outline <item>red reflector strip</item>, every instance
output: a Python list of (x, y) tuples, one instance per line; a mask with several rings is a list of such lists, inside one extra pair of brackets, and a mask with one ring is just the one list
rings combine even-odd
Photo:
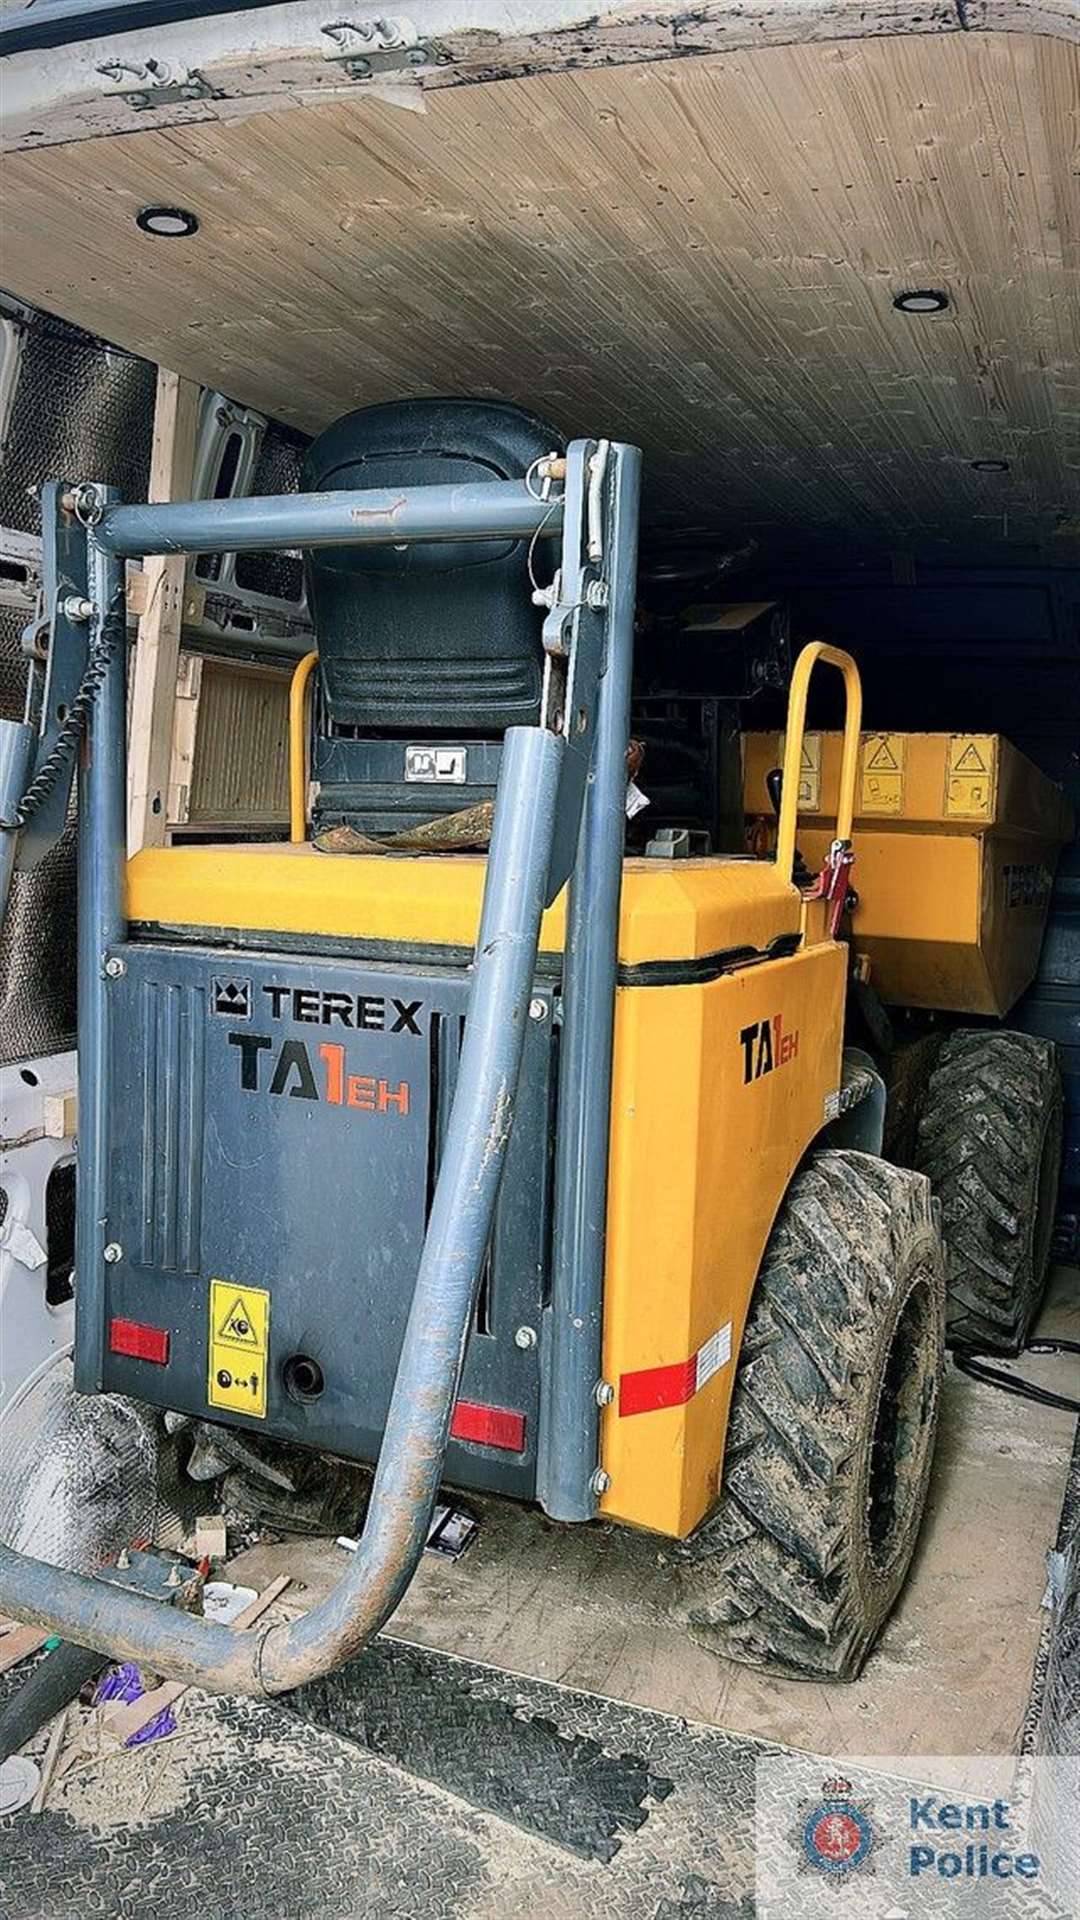
[(523, 1413), (466, 1401), (459, 1401), (455, 1408), (451, 1424), (451, 1436), (456, 1439), (507, 1451), (522, 1452), (525, 1445), (526, 1419)]
[(161, 1365), (168, 1364), (170, 1337), (167, 1330), (121, 1318), (115, 1318), (111, 1321), (109, 1342), (110, 1350), (115, 1353), (148, 1361)]
[(622, 1374), (619, 1385), (619, 1416), (624, 1417), (688, 1403), (730, 1359), (732, 1329), (729, 1321), (707, 1340), (687, 1361)]

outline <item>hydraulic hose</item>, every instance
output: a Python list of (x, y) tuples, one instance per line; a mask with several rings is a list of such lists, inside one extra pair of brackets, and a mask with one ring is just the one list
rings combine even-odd
[(455, 1398), (516, 1099), (554, 830), (563, 742), (542, 728), (514, 728), (505, 741), (462, 1055), (447, 1136), (360, 1546), (335, 1590), (311, 1612), (288, 1624), (240, 1633), (0, 1546), (0, 1611), (114, 1659), (136, 1661), (157, 1673), (214, 1691), (273, 1696), (315, 1679), (355, 1654), (387, 1621), (409, 1584), (424, 1546), (441, 1477)]
[[(1038, 1404), (1080, 1415), (1080, 1399), (1042, 1387), (1020, 1375), (1008, 1374), (990, 1364), (974, 1349), (960, 1347), (953, 1351), (953, 1362), (957, 1369), (974, 1379), (1017, 1397), (1028, 1399)], [(1064, 1339), (1032, 1339), (1023, 1351), (1037, 1355), (1080, 1354), (1080, 1342)]]

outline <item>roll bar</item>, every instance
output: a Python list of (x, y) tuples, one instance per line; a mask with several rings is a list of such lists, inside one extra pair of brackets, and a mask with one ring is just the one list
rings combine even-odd
[(835, 667), (844, 677), (846, 700), (843, 752), (839, 788), (836, 833), (837, 842), (851, 842), (862, 717), (862, 686), (857, 666), (850, 653), (817, 640), (804, 646), (797, 657), (790, 685), (780, 810), (777, 829), (776, 864), (786, 877), (790, 877), (794, 863), (801, 764), (805, 732), (808, 689), (813, 670), (819, 662)]
[(307, 757), (307, 739), (308, 691), (312, 674), (318, 662), (318, 651), (310, 651), (297, 663), (290, 680), (289, 705), (289, 792), (290, 844), (302, 844), (306, 837)]
[[(600, 966), (589, 952), (594, 914), (573, 910), (573, 851), (565, 868), (558, 849), (594, 843), (621, 872), (622, 840), (590, 832), (590, 820), (622, 813), (627, 728), (624, 697), (631, 649), (640, 456), (631, 446), (607, 445), (595, 486), (596, 441), (574, 441), (567, 453), (566, 509), (517, 482), (459, 487), (125, 507), (104, 487), (50, 488), (69, 542), (81, 528), (95, 685), (80, 773), (79, 1059), (82, 1108), (77, 1234), (80, 1312), (91, 1331), (79, 1340), (79, 1384), (100, 1385), (104, 1326), (105, 1165), (109, 1142), (109, 1015), (105, 963), (127, 932), (123, 912), (125, 821), (123, 555), (524, 535), (563, 526), (562, 565), (543, 630), (546, 649), (544, 724), (505, 733), (459, 1076), (360, 1547), (331, 1595), (295, 1622), (240, 1634), (0, 1545), (0, 1610), (87, 1648), (214, 1691), (274, 1695), (315, 1679), (358, 1651), (384, 1625), (410, 1582), (427, 1538), (514, 1109), (543, 911), (570, 871), (575, 940), (567, 943), (563, 988), (577, 995), (583, 1025), (611, 1029), (615, 978), (613, 927), (605, 927)], [(602, 1215), (607, 1156), (596, 1152), (583, 1159), (578, 1208)], [(610, 1058), (590, 1088), (606, 1143), (610, 1102)], [(586, 783), (580, 753), (599, 735), (609, 742)], [(606, 916), (618, 913), (618, 884), (606, 891)], [(562, 715), (575, 714), (575, 742), (565, 738)], [(62, 594), (59, 575), (46, 581), (50, 600)]]

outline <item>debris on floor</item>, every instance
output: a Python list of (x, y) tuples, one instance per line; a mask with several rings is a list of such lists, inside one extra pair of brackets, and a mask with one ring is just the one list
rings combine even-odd
[(31, 1803), (38, 1790), (41, 1778), (40, 1771), (33, 1761), (23, 1755), (13, 1755), (0, 1764), (0, 1817), (15, 1812)]
[[(479, 1533), (480, 1521), (464, 1507), (439, 1502), (433, 1510), (425, 1550), (455, 1561), (463, 1555)], [(340, 1533), (334, 1544), (349, 1552), (357, 1551), (360, 1543), (358, 1538)]]
[[(139, 1668), (133, 1663), (125, 1662), (121, 1666), (111, 1669), (99, 1685), (94, 1695), (93, 1704), (96, 1709), (117, 1702), (123, 1705), (132, 1706), (141, 1701), (145, 1703), (148, 1693)], [(133, 1746), (167, 1736), (175, 1731), (177, 1723), (170, 1703), (166, 1703), (147, 1717), (123, 1741), (124, 1746)], [(103, 1716), (104, 1724), (110, 1726), (109, 1716)]]
[(227, 1556), (227, 1525), (225, 1515), (202, 1516), (196, 1520), (194, 1540), (195, 1549), (193, 1557), (198, 1561), (223, 1562)]
[(256, 1589), (224, 1580), (208, 1581), (203, 1591), (203, 1612), (205, 1617), (220, 1625), (232, 1625), (258, 1597)]
[(426, 1545), (426, 1550), (454, 1561), (460, 1558), (473, 1543), (479, 1532), (479, 1520), (465, 1508), (441, 1503), (435, 1507)]

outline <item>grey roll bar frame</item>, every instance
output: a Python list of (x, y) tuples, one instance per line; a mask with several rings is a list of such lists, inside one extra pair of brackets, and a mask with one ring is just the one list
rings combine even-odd
[[(540, 1434), (536, 1494), (545, 1512), (563, 1522), (585, 1522), (596, 1514), (603, 1481), (598, 1480), (602, 1376), (602, 1333), (615, 988), (625, 824), (626, 761), (630, 724), (632, 645), (609, 645), (602, 697), (598, 703), (592, 767), (568, 897), (563, 992), (563, 1020), (554, 1179), (551, 1303), (543, 1323)], [(640, 454), (625, 448), (611, 480), (608, 577), (613, 632), (632, 631), (636, 592)]]
[[(85, 1575), (59, 1569), (0, 1543), (0, 1609), (73, 1642), (213, 1691), (273, 1695), (312, 1680), (357, 1652), (384, 1625), (410, 1582), (427, 1537), (513, 1113), (560, 804), (567, 805), (562, 734), (542, 726), (506, 731), (459, 1077), (360, 1547), (331, 1595), (293, 1623), (238, 1634)], [(59, 502), (66, 513), (77, 503), (87, 542), (92, 642), (117, 634), (81, 753), (79, 849), (79, 1034), (82, 1164), (76, 1222), (80, 1309), (95, 1331), (89, 1347), (81, 1336), (80, 1383), (99, 1386), (102, 1360), (109, 1030), (106, 960), (124, 937), (125, 686), (122, 559), (158, 552), (252, 550), (286, 546), (518, 537), (556, 529), (563, 517), (559, 503), (539, 498), (520, 482), (475, 486), (124, 507), (106, 487), (84, 487)], [(595, 1222), (604, 1202), (621, 839), (616, 847), (610, 823), (623, 809), (640, 454), (634, 448), (612, 445), (605, 481), (607, 539), (595, 578), (609, 564), (604, 658), (596, 682), (574, 697), (594, 735), (594, 763), (582, 805), (578, 847), (593, 846), (589, 888), (605, 864), (604, 908), (615, 912), (596, 964), (590, 964), (590, 929), (597, 921), (572, 874), (563, 988), (609, 1040), (592, 1059), (599, 1076), (574, 1108), (581, 1115), (596, 1107), (579, 1173), (591, 1193), (578, 1212)], [(591, 1262), (592, 1320), (598, 1329), (603, 1266)], [(596, 1406), (595, 1384), (577, 1368), (577, 1388)], [(573, 442), (567, 460), (587, 461), (592, 443)], [(581, 539), (581, 527), (563, 527), (564, 543)]]
[(517, 538), (561, 530), (562, 501), (544, 501), (520, 480), (357, 492), (335, 491), (304, 495), (246, 496), (208, 501), (137, 505), (107, 504), (92, 529), (97, 545), (121, 559), (175, 553), (251, 552), (285, 546), (316, 547)]

